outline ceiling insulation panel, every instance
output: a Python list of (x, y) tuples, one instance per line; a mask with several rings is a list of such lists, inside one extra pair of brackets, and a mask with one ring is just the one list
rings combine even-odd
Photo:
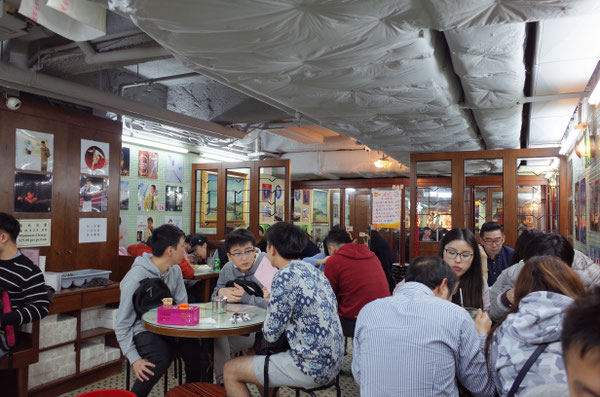
[(524, 69), (523, 60), (524, 22), (552, 19), (600, 12), (600, 2), (596, 0), (547, 0), (538, 2), (509, 0), (368, 0), (305, 1), (291, 0), (167, 2), (156, 0), (110, 0), (111, 8), (130, 15), (137, 25), (191, 68), (233, 88), (285, 110), (299, 112), (306, 118), (405, 161), (407, 152), (489, 149), (518, 146), (521, 126), (521, 107), (516, 103), (523, 96)]

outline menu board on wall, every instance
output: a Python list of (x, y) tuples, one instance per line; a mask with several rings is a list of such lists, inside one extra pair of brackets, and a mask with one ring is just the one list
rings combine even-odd
[(377, 227), (396, 228), (400, 226), (401, 218), (401, 190), (381, 190), (373, 189), (372, 224)]

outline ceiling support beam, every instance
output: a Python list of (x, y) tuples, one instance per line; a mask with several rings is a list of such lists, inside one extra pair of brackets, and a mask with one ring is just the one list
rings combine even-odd
[(245, 136), (244, 132), (236, 129), (225, 127), (219, 124), (176, 113), (162, 108), (148, 105), (82, 85), (33, 71), (21, 69), (5, 62), (0, 62), (0, 85), (22, 91), (58, 99), (139, 119), (152, 121), (197, 133), (221, 139), (235, 138), (239, 139)]

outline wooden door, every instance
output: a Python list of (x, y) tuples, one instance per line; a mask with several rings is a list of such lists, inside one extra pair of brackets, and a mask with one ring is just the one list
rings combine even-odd
[(371, 191), (357, 191), (349, 195), (350, 219), (350, 224), (352, 227), (352, 235), (359, 243), (363, 243), (364, 239), (360, 234), (368, 235), (371, 219)]

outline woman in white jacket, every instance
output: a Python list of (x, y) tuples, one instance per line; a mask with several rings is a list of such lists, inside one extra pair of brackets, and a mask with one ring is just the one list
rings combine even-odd
[(562, 354), (562, 349), (560, 341), (564, 311), (571, 305), (575, 299), (585, 294), (585, 289), (579, 278), (569, 266), (555, 256), (536, 256), (527, 261), (520, 273), (515, 288), (515, 303), (509, 314), (490, 331), (486, 343), (486, 354), (491, 375), (494, 379), (498, 394), (502, 397), (508, 396), (517, 376), (527, 361), (540, 345), (545, 345), (544, 349), (528, 371), (513, 396), (524, 397), (528, 391), (545, 384), (567, 384), (567, 379)]

